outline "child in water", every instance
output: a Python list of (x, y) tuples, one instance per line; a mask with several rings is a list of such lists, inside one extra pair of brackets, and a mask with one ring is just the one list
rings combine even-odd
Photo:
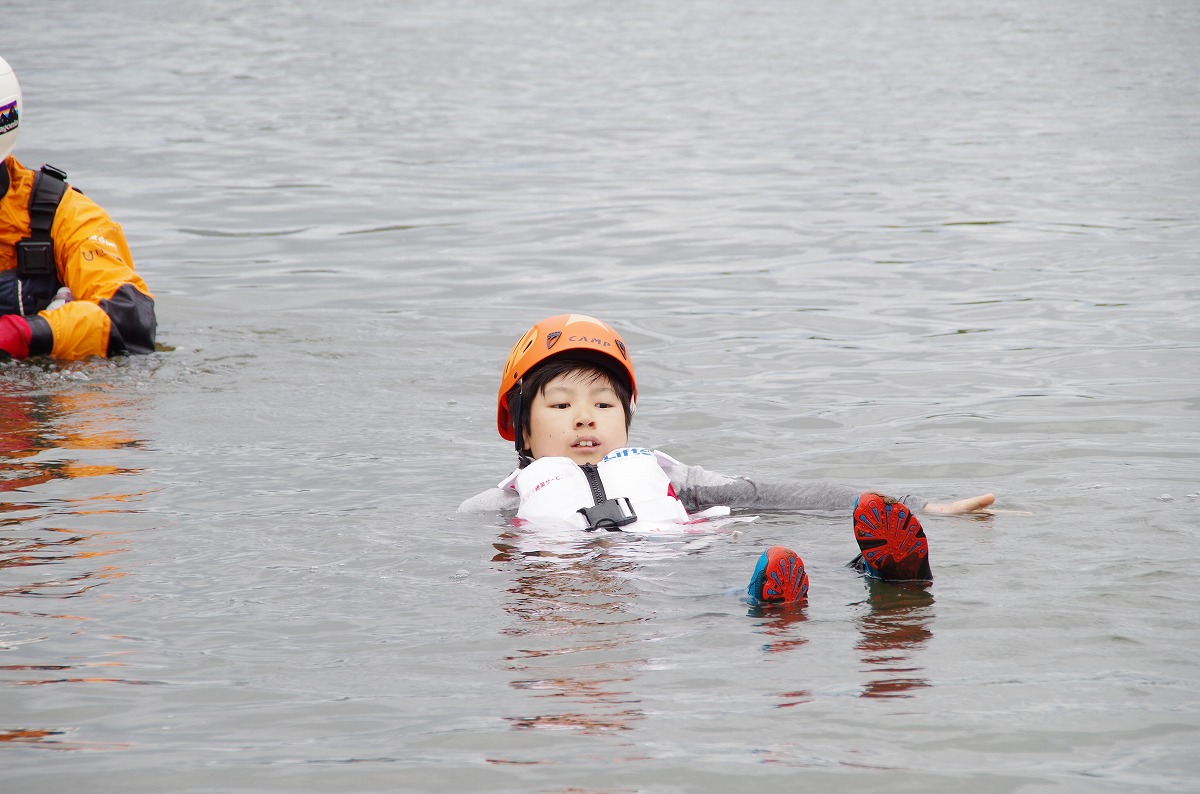
[[(682, 463), (659, 451), (627, 446), (637, 388), (628, 348), (614, 328), (588, 315), (556, 315), (539, 321), (519, 340), (506, 361), (498, 394), (497, 429), (502, 437), (516, 444), (519, 467), (496, 487), (463, 502), (459, 511), (515, 509), (518, 518), (535, 523), (568, 524), (582, 531), (651, 531), (728, 513), (731, 508), (786, 510), (850, 509), (860, 554), (852, 563), (864, 576), (893, 581), (932, 581), (926, 536), (914, 512), (966, 513), (984, 509), (995, 501), (991, 493), (950, 503), (932, 503), (910, 495), (898, 499), (828, 483), (771, 483), (725, 476)], [(775, 546), (761, 554), (747, 590), (751, 601), (760, 605), (785, 605), (804, 600), (809, 589), (802, 559), (788, 547)]]

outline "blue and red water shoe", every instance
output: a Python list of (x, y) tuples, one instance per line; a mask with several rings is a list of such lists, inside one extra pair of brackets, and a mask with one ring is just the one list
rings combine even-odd
[(805, 599), (809, 589), (809, 581), (802, 559), (792, 550), (783, 546), (774, 546), (763, 552), (759, 559), (747, 589), (748, 595), (754, 604), (762, 606), (782, 606), (796, 603)]
[(926, 535), (919, 521), (903, 503), (873, 492), (865, 492), (856, 499), (853, 515), (854, 533), (862, 554), (864, 573), (870, 577), (892, 581), (932, 580)]

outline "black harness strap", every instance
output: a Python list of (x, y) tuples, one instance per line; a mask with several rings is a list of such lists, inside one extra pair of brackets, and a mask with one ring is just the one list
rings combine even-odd
[[(35, 176), (29, 202), (30, 236), (16, 243), (18, 290), (21, 313), (27, 315), (34, 314), (49, 305), (59, 287), (51, 231), (56, 211), (67, 188), (66, 173), (50, 165), (44, 165)], [(27, 299), (32, 305), (25, 305)]]

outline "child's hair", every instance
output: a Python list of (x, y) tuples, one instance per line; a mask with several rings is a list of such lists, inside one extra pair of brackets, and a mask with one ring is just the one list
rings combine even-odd
[[(612, 387), (624, 411), (627, 432), (632, 420), (632, 390), (627, 379), (600, 363), (580, 356), (556, 356), (537, 366), (523, 378), (521, 385), (512, 389), (507, 395), (510, 415), (517, 418), (514, 429), (519, 434), (529, 427), (532, 400), (534, 396), (543, 394), (546, 387), (555, 378), (568, 373), (576, 373), (589, 378), (589, 384), (602, 379)], [(520, 467), (524, 467), (533, 461), (527, 448), (520, 453)]]

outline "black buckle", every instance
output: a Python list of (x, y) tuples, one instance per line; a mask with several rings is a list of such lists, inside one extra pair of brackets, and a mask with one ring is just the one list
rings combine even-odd
[(53, 243), (49, 241), (43, 241), (26, 239), (17, 242), (15, 246), (17, 257), (17, 272), (19, 277), (56, 275), (56, 269), (53, 250)]
[(40, 170), (58, 178), (62, 181), (66, 181), (68, 177), (66, 172), (54, 166), (45, 163)]
[(577, 512), (583, 514), (589, 525), (586, 531), (592, 531), (602, 528), (608, 531), (620, 531), (620, 527), (636, 522), (637, 516), (630, 501), (626, 496), (606, 500), (606, 501), (592, 507), (580, 508)]

